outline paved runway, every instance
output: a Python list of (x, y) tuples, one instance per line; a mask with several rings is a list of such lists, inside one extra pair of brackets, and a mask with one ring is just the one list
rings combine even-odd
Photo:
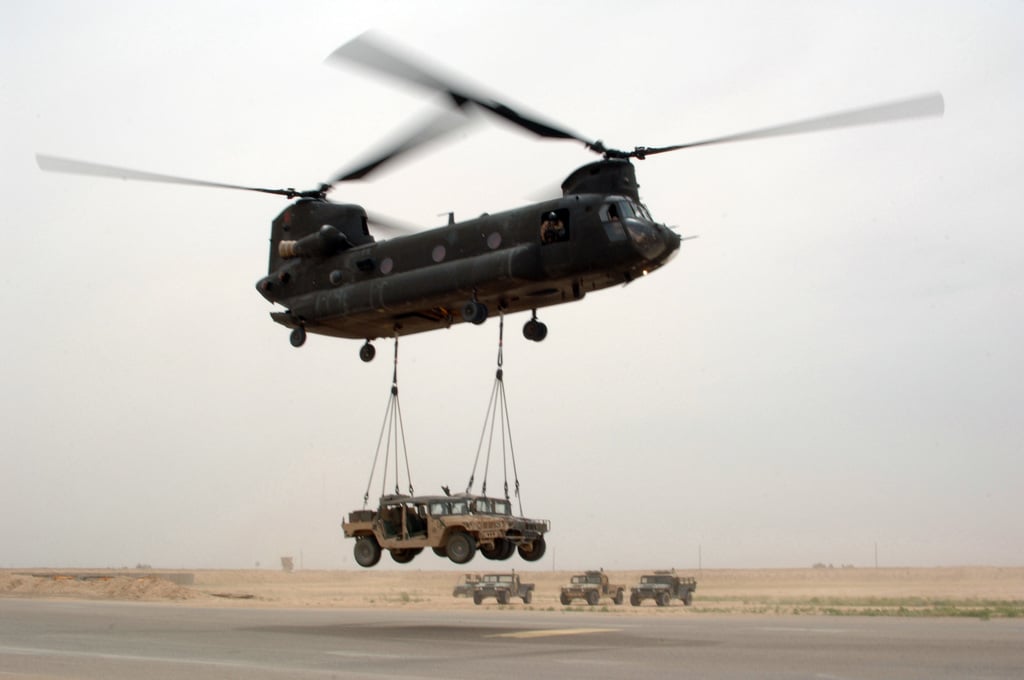
[(408, 678), (482, 679), (506, 675), (533, 680), (572, 678), (798, 678), (853, 679), (892, 678), (1021, 678), (1024, 667), (1024, 620), (1007, 620), (810, 617), (723, 617), (707, 615), (668, 618), (660, 615), (624, 616), (598, 612), (525, 611), (512, 609), (463, 612), (383, 610), (293, 610), (236, 608), (211, 609), (151, 604), (0, 599), (0, 679), (159, 679)]

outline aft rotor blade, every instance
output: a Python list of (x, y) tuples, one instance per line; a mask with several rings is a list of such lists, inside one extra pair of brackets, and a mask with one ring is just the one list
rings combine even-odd
[(382, 166), (400, 156), (411, 152), (453, 132), (467, 123), (466, 115), (445, 110), (437, 114), (430, 116), (415, 124), (399, 135), (392, 142), (382, 145), (383, 149), (375, 153), (367, 160), (358, 162), (338, 172), (328, 183), (333, 184), (340, 182), (362, 179)]
[(292, 189), (271, 189), (230, 184), (186, 178), (76, 160), (40, 154), (36, 154), (37, 162), (42, 170), (48, 171), (131, 180), (242, 190), (292, 197), (303, 195), (303, 193)]
[(941, 93), (932, 93), (923, 96), (840, 112), (780, 125), (679, 145), (652, 148), (640, 147), (631, 154), (641, 158), (647, 155), (694, 147), (814, 132), (840, 128), (890, 122), (907, 119), (935, 116), (942, 116), (944, 112), (944, 100)]
[(385, 216), (376, 212), (368, 212), (367, 217), (368, 223), (375, 227), (379, 231), (387, 235), (398, 236), (419, 233), (426, 229), (420, 226), (411, 224), (389, 216)]
[(398, 48), (385, 44), (380, 38), (364, 33), (334, 51), (327, 59), (330, 64), (339, 65), (343, 62), (349, 62), (418, 86), (447, 94), (456, 106), (461, 107), (470, 102), (508, 121), (542, 137), (577, 140), (589, 146), (596, 143), (568, 130), (541, 120), (537, 117), (526, 115), (477, 91), (475, 87), (459, 82), (456, 76), (440, 74), (436, 68), (427, 69), (424, 58), (401, 54)]

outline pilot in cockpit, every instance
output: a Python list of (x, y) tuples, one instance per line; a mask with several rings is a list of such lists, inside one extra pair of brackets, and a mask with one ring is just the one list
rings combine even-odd
[(563, 222), (553, 210), (545, 214), (541, 226), (541, 237), (542, 243), (547, 244), (566, 240), (568, 236), (566, 228)]

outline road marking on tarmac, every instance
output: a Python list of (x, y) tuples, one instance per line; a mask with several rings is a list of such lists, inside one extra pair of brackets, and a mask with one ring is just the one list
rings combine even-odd
[(512, 638), (523, 639), (547, 637), (589, 634), (609, 632), (617, 632), (623, 629), (605, 628), (574, 628), (572, 629), (553, 629), (521, 631), (517, 632), (496, 634), (484, 636), (490, 638)]

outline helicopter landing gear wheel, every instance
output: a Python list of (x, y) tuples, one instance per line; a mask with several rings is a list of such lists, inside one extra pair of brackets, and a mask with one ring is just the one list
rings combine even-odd
[(306, 340), (306, 332), (304, 328), (300, 326), (292, 330), (290, 337), (290, 343), (292, 346), (297, 348), (302, 346)]
[(546, 338), (548, 330), (546, 325), (537, 319), (535, 309), (532, 318), (523, 326), (523, 334), (526, 339), (536, 342), (540, 342)]
[(463, 320), (478, 325), (484, 323), (488, 316), (488, 310), (485, 304), (472, 299), (464, 305), (462, 309), (462, 314)]
[(367, 340), (365, 344), (360, 348), (359, 353), (360, 359), (364, 362), (369, 362), (374, 359), (376, 352), (375, 347)]

